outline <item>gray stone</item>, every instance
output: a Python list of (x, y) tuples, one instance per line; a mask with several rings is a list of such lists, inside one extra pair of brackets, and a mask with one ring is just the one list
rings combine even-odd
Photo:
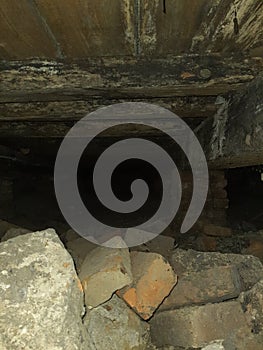
[(84, 238), (80, 237), (79, 238), (72, 240), (65, 244), (66, 247), (69, 252), (74, 260), (77, 271), (80, 271), (80, 268), (86, 257), (88, 253), (98, 247), (97, 245)]
[(32, 231), (22, 228), (11, 228), (7, 230), (7, 231), (1, 239), (1, 242), (3, 242), (16, 237), (22, 235), (26, 234), (31, 232)]
[(178, 283), (161, 305), (158, 311), (168, 310), (178, 308), (183, 306), (198, 305), (210, 303), (216, 303), (238, 297), (241, 291), (240, 278), (235, 266), (219, 266), (197, 272), (190, 273), (179, 278)]
[(237, 301), (230, 301), (216, 304), (209, 304), (202, 306), (186, 307), (174, 310), (161, 312), (154, 315), (150, 322), (151, 330), (151, 338), (154, 345), (159, 346), (169, 345), (186, 348), (199, 348), (205, 346), (211, 342), (220, 339), (225, 339), (225, 338), (241, 328), (248, 327), (246, 319), (239, 302)]
[(263, 346), (262, 347), (263, 341), (263, 332), (262, 332), (258, 334), (251, 333), (251, 330), (247, 328), (240, 328), (240, 329), (226, 337), (226, 338), (223, 343), (224, 346), (226, 350), (262, 350)]
[(99, 247), (89, 252), (80, 268), (79, 277), (84, 289), (85, 299), (85, 303), (88, 308), (95, 307), (105, 302), (111, 298), (114, 292), (128, 285), (133, 281), (131, 269), (131, 262), (128, 248), (120, 248), (116, 249), (103, 247)]
[(172, 266), (179, 277), (183, 275), (204, 270), (205, 269), (221, 266), (227, 266), (231, 265), (236, 267), (240, 276), (241, 284), (241, 290), (244, 291), (248, 290), (254, 286), (257, 282), (263, 279), (263, 266), (259, 259), (253, 256), (248, 255), (230, 254), (225, 254), (214, 252), (200, 252), (189, 249), (189, 250), (176, 249), (172, 255), (170, 261)]
[(263, 332), (263, 280), (259, 282), (250, 290), (241, 294), (239, 299), (246, 316), (251, 327), (251, 332), (255, 334), (260, 334), (258, 333)]
[(149, 341), (149, 325), (143, 321), (120, 299), (115, 295), (113, 295), (112, 299), (105, 303), (87, 312), (87, 313), (84, 319), (84, 324), (96, 349), (101, 350), (107, 349), (108, 350), (141, 350), (146, 349)]
[(0, 350), (45, 350), (49, 349), (56, 350), (80, 350), (94, 349), (82, 322), (84, 312), (82, 287), (75, 271), (73, 261), (53, 229), (49, 229), (44, 231), (26, 234), (7, 241), (0, 244)]

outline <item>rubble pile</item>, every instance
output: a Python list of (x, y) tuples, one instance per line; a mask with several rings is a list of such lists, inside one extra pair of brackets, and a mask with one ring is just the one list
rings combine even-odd
[(242, 254), (224, 254), (217, 252), (202, 252), (190, 249), (186, 250), (175, 247), (174, 240), (170, 237), (160, 236), (151, 242), (129, 249), (119, 236), (111, 239), (120, 242), (122, 248), (115, 249), (98, 246), (82, 238), (71, 230), (59, 237), (52, 228), (39, 232), (33, 232), (1, 222), (0, 265), (0, 350), (42, 349), (59, 350), (87, 349), (96, 350), (161, 349), (165, 350), (180, 349), (229, 350), (233, 349), (250, 350), (262, 349), (263, 337), (263, 267), (258, 257)]

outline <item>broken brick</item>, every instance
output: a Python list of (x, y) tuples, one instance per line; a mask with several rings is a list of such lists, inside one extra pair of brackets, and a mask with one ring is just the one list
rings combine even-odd
[(177, 281), (177, 277), (169, 264), (161, 255), (153, 253), (135, 252), (131, 252), (131, 258), (133, 279), (133, 283), (119, 291), (117, 293), (131, 308), (145, 320), (149, 319), (167, 295), (171, 292)]

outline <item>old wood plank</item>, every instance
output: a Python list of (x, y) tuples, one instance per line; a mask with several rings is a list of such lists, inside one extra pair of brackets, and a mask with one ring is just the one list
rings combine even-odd
[[(141, 16), (142, 20), (141, 29), (141, 40), (140, 44), (141, 50), (144, 55), (150, 54), (155, 55), (179, 54), (192, 52), (197, 53), (219, 52), (223, 53), (242, 53), (249, 51), (256, 53), (256, 49), (262, 49), (263, 45), (263, 29), (262, 25), (263, 17), (263, 2), (260, 0), (241, 0), (237, 1), (227, 0), (216, 1), (212, 0), (170, 0), (166, 2), (166, 11), (164, 14), (162, 1), (145, 0), (141, 2)], [(234, 23), (235, 9), (237, 12), (237, 18), (239, 30), (238, 35), (234, 29)]]
[(78, 3), (74, 0), (50, 0), (40, 1), (36, 0), (35, 2), (39, 12), (49, 26), (59, 43), (63, 57), (72, 58), (83, 58), (95, 56), (134, 55), (134, 33), (133, 0), (102, 0), (98, 1), (90, 0), (78, 0)]
[[(78, 120), (87, 114), (96, 110), (99, 108), (118, 103), (126, 102), (128, 100), (122, 99), (115, 100), (113, 99), (94, 98), (90, 99), (77, 101), (32, 102), (24, 103), (0, 103), (0, 120), (12, 121), (35, 120), (35, 119), (48, 121), (49, 120), (55, 120), (59, 121), (68, 120)], [(187, 97), (160, 98), (144, 99), (128, 99), (129, 102), (138, 102), (151, 103), (168, 109), (182, 118), (205, 118), (213, 116), (216, 111), (215, 96), (207, 96), (203, 97), (197, 96), (191, 96)]]
[(57, 58), (57, 43), (45, 26), (32, 5), (31, 1), (23, 0), (15, 1), (17, 0), (1, 0), (0, 9), (0, 59), (31, 59), (35, 57), (46, 58)]
[(209, 56), (205, 57), (197, 56), (173, 57), (165, 59), (147, 60), (123, 59), (105, 59), (100, 62), (91, 60), (70, 64), (59, 62), (43, 62), (35, 61), (26, 63), (20, 62), (1, 63), (0, 68), (2, 81), (0, 87), (0, 103), (51, 101), (78, 101), (93, 97), (113, 99), (130, 98), (140, 99), (151, 98), (165, 98), (179, 96), (214, 96), (236, 90), (243, 84), (252, 80), (262, 68), (262, 61), (250, 60), (237, 60), (222, 58), (218, 56)]

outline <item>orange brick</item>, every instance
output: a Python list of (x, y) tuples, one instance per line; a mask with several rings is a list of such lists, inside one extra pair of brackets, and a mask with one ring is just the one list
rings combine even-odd
[(139, 316), (145, 320), (149, 319), (167, 295), (171, 292), (177, 281), (177, 277), (169, 264), (161, 255), (153, 253), (135, 252), (131, 252), (131, 259), (133, 279), (133, 283), (130, 285), (117, 292), (117, 295), (123, 299)]

